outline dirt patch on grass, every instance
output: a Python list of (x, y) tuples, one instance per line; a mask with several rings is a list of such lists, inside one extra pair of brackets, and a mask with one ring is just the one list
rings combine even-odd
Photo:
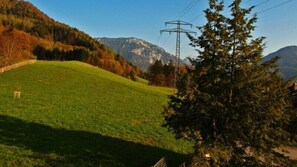
[(132, 125), (138, 125), (142, 123), (140, 120), (136, 119), (132, 119), (131, 122)]

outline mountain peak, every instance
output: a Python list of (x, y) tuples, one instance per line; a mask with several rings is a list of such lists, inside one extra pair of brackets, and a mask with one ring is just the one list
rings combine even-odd
[(289, 52), (293, 51), (293, 52), (297, 50), (297, 46), (295, 45), (290, 45), (292, 46), (287, 46), (280, 49), (275, 52), (271, 53), (272, 54), (279, 52)]
[(282, 77), (285, 79), (289, 79), (289, 78), (297, 76), (297, 46), (293, 45), (291, 46), (287, 46), (280, 49), (264, 57), (262, 61), (265, 62), (277, 56), (281, 58), (277, 61), (278, 68)]
[(163, 63), (167, 63), (171, 60), (175, 60), (175, 56), (167, 52), (162, 48), (156, 45), (150, 43), (142, 39), (141, 39), (134, 37), (129, 37), (123, 38), (125, 37), (117, 38), (110, 38), (104, 37), (102, 38), (97, 38), (100, 42), (107, 45), (112, 49), (122, 56), (127, 60), (137, 66), (146, 71), (150, 65), (156, 61), (157, 60), (162, 60)]

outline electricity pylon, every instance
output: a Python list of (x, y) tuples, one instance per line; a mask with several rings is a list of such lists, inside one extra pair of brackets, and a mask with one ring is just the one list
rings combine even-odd
[(176, 56), (175, 54), (177, 61), (176, 59), (177, 65), (175, 65), (175, 71), (174, 88), (175, 88), (176, 81), (176, 77), (177, 69), (178, 67), (178, 73), (180, 73), (180, 68), (179, 70), (180, 62), (180, 35), (181, 33), (196, 34), (196, 32), (189, 30), (181, 28), (181, 26), (188, 26), (192, 27), (193, 25), (190, 23), (185, 22), (180, 20), (176, 20), (176, 21), (165, 22), (165, 26), (169, 25), (170, 24), (175, 25), (178, 27), (171, 29), (165, 29), (160, 31), (161, 35), (164, 32), (169, 32), (170, 34), (172, 33), (176, 33)]

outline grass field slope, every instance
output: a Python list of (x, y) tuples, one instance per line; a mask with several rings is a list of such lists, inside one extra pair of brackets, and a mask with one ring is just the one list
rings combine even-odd
[[(184, 141), (176, 141), (166, 128), (161, 127), (163, 120), (162, 112), (168, 96), (172, 91), (171, 89), (149, 86), (140, 82), (134, 82), (98, 68), (79, 62), (48, 62), (38, 61), (37, 63), (29, 65), (0, 74), (0, 166), (106, 166), (110, 167), (119, 166), (135, 167), (152, 165), (165, 155), (169, 161), (169, 165), (176, 166), (185, 160), (187, 151), (191, 146)], [(13, 94), (15, 90), (21, 90), (21, 99), (14, 99)]]

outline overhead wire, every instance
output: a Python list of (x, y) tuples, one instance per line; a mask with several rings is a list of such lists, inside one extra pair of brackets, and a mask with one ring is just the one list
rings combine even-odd
[[(192, 0), (189, 5), (188, 5), (175, 17), (179, 19), (189, 12), (199, 1), (200, 0)], [(263, 10), (259, 12), (256, 12), (259, 14), (269, 11), (273, 9), (284, 5), (293, 1), (294, 0), (288, 0), (279, 4)], [(271, 0), (265, 0), (255, 5), (254, 6), (254, 7), (258, 7), (270, 1)], [(203, 11), (202, 13), (190, 20), (190, 23), (192, 23), (203, 15)], [(245, 4), (252, 1), (253, 0), (247, 0), (247, 1), (242, 4)], [(169, 40), (169, 36), (163, 43), (163, 44)], [(158, 40), (159, 42), (159, 39)]]
[[(258, 14), (261, 13), (271, 10), (278, 7), (286, 4), (294, 0), (288, 0), (284, 2), (274, 6), (266, 9), (259, 12), (258, 13)], [(190, 20), (190, 23), (192, 23), (203, 15), (203, 11), (202, 13)], [(264, 0), (264, 1), (259, 3), (253, 6), (256, 7), (260, 6), (262, 5), (270, 1), (271, 0)], [(245, 4), (252, 1), (253, 0), (247, 0), (247, 1), (242, 4)], [(197, 2), (200, 0), (196, 1)]]
[(203, 17), (203, 12), (189, 21), (191, 22), (189, 23), (192, 23), (196, 20), (200, 18), (202, 15)]
[[(193, 7), (197, 4), (199, 4), (197, 3), (201, 0), (192, 0), (179, 14), (174, 18), (179, 19), (181, 18), (190, 11), (191, 11)], [(161, 45), (163, 45), (169, 40), (170, 36), (168, 36), (162, 43)], [(161, 36), (161, 34), (159, 38), (158, 38), (156, 43), (158, 43), (160, 40)]]
[(195, 0), (191, 1), (195, 3), (193, 3), (188, 7), (190, 8), (188, 8), (183, 12), (179, 15), (180, 16), (176, 18), (179, 19), (181, 18), (190, 11), (191, 11), (192, 8), (197, 4), (199, 4), (197, 3), (201, 0)]
[[(186, 14), (197, 4), (199, 4), (197, 3), (201, 0), (198, 0), (189, 7), (191, 8), (187, 8), (189, 9), (185, 11), (180, 17), (184, 16)], [(202, 13), (197, 16), (193, 18), (188, 22), (191, 23), (193, 24), (194, 21), (198, 19), (202, 16), (203, 16), (203, 13), (205, 12), (200, 12)], [(183, 48), (189, 45), (189, 43), (185, 42), (185, 44), (180, 48)], [(182, 40), (181, 43), (184, 43), (184, 40)], [(175, 51), (173, 50), (173, 48), (171, 52)]]
[(186, 6), (175, 18), (178, 19), (182, 17), (183, 13), (187, 11), (187, 9), (188, 11), (190, 7), (191, 9), (191, 7), (195, 2), (197, 0), (192, 0), (191, 3)]
[(259, 14), (263, 13), (276, 8), (284, 5), (294, 0), (288, 0), (286, 1), (281, 3), (277, 5), (271, 7), (263, 10), (257, 13)]
[[(289, 3), (295, 0), (288, 0), (284, 2), (283, 2), (271, 7), (265, 9), (259, 12), (257, 12), (257, 14), (261, 14), (269, 11), (284, 5)], [(254, 6), (254, 7), (258, 7), (270, 1), (271, 0), (264, 0), (264, 1), (259, 3), (255, 5)], [(190, 21), (192, 24), (192, 22), (200, 17), (201, 17), (202, 14), (201, 14), (197, 16)], [(247, 1), (242, 4), (245, 4), (249, 2), (253, 0), (247, 0)]]
[[(203, 17), (203, 11), (202, 13), (195, 17), (191, 20), (190, 19), (190, 23), (192, 23), (196, 20), (200, 18), (202, 15)], [(253, 6), (257, 7), (262, 5), (270, 1), (271, 0), (264, 0), (264, 1)], [(251, 2), (253, 0), (248, 0), (243, 3), (244, 4)], [(186, 45), (185, 43), (184, 47)], [(293, 0), (288, 0), (291, 1)]]
[[(198, 0), (194, 1), (196, 0), (192, 1), (192, 2), (188, 7), (188, 8), (181, 13), (178, 18), (179, 19), (189, 12), (190, 11), (191, 11), (194, 6), (195, 8), (196, 3), (197, 5), (200, 0)], [(203, 14), (202, 12), (200, 15), (199, 13), (199, 15), (195, 17), (191, 20), (188, 22), (192, 23), (197, 19), (201, 17)], [(188, 43), (187, 43), (183, 45), (182, 48), (188, 45)], [(183, 40), (180, 42), (183, 43)], [(172, 51), (170, 52), (173, 52), (173, 48)]]
[(161, 35), (160, 33), (155, 43), (157, 46), (159, 42), (161, 37)]
[[(183, 13), (187, 11), (195, 2), (197, 0), (191, 0), (191, 1), (179, 14), (175, 17), (177, 18), (181, 17)], [(161, 34), (160, 34), (155, 43), (157, 46), (161, 38)], [(162, 43), (161, 45), (165, 44), (168, 40), (170, 37), (168, 36)]]
[(262, 2), (255, 5), (253, 6), (257, 7), (266, 3), (271, 0), (266, 0)]
[(248, 0), (242, 3), (245, 4), (246, 4), (250, 2), (251, 1), (253, 0)]
[(167, 38), (162, 42), (162, 46), (163, 45), (169, 40), (170, 36), (171, 35), (167, 36)]
[(193, 0), (189, 3), (191, 4), (189, 4), (174, 18), (180, 18), (181, 15), (186, 11), (194, 4), (196, 0)]

